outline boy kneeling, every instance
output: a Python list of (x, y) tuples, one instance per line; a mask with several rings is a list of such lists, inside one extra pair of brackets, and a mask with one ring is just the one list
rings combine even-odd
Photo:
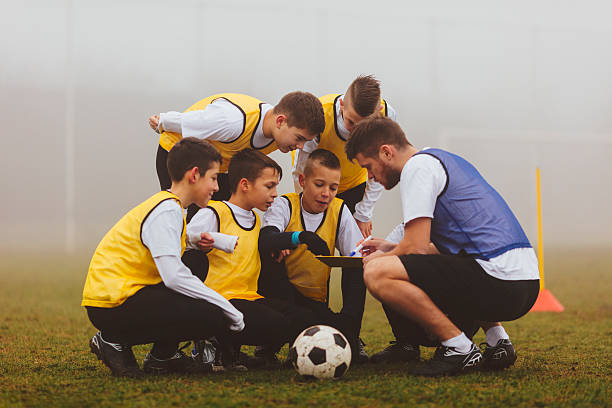
[[(289, 304), (278, 299), (264, 298), (259, 291), (258, 284), (261, 268), (260, 256), (258, 250), (258, 241), (261, 223), (259, 218), (253, 209), (267, 210), (277, 196), (276, 188), (283, 171), (276, 162), (261, 152), (251, 149), (246, 149), (235, 154), (230, 161), (228, 175), (232, 194), (228, 201), (210, 201), (207, 208), (203, 208), (194, 215), (187, 228), (191, 246), (195, 245), (205, 249), (197, 240), (212, 232), (238, 237), (237, 245), (231, 246), (227, 252), (215, 246), (208, 254), (208, 272), (204, 271), (206, 265), (198, 265), (194, 263), (191, 267), (194, 274), (202, 277), (206, 285), (220, 293), (244, 315), (245, 329), (227, 338), (219, 339), (223, 365), (228, 368), (242, 370), (246, 369), (240, 360), (239, 350), (241, 345), (257, 345), (270, 344), (275, 345), (274, 351), (287, 341), (291, 342), (303, 330), (313, 324), (314, 318), (308, 310)], [(265, 362), (278, 363), (271, 352)]]
[(337, 247), (342, 255), (348, 256), (363, 237), (357, 224), (344, 202), (336, 197), (341, 175), (340, 162), (332, 152), (318, 148), (310, 154), (299, 177), (299, 183), (303, 190), (303, 194), (289, 193), (277, 199), (264, 216), (264, 227), (260, 235), (260, 251), (264, 254), (292, 249), (282, 264), (267, 262), (263, 270), (262, 285), (266, 294), (284, 299), (311, 310), (319, 323), (333, 326), (345, 334), (351, 345), (354, 362), (362, 362), (358, 338), (364, 309), (365, 291), (362, 268), (344, 268), (342, 274), (343, 307), (341, 313), (334, 313), (328, 306), (329, 280), (331, 268), (316, 259), (313, 255), (330, 255)]
[(115, 375), (135, 377), (142, 375), (131, 349), (132, 345), (154, 343), (143, 364), (144, 371), (150, 373), (190, 373), (203, 369), (178, 349), (179, 341), (221, 336), (229, 331), (241, 331), (244, 327), (243, 315), (222, 296), (202, 283), (180, 260), (185, 247), (186, 225), (183, 209), (193, 203), (205, 207), (213, 193), (218, 190), (217, 179), (221, 157), (217, 150), (207, 142), (192, 138), (184, 138), (170, 150), (167, 163), (172, 182), (170, 189), (157, 193), (130, 211), (114, 225), (98, 245), (91, 261), (83, 293), (82, 306), (86, 307), (89, 318), (93, 325), (100, 330), (90, 341), (90, 349)]

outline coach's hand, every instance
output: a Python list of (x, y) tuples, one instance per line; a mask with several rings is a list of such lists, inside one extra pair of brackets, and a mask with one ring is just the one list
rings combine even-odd
[(355, 220), (364, 238), (370, 236), (372, 231), (372, 222), (370, 221), (363, 222), (356, 219), (357, 220)]
[(299, 239), (300, 243), (306, 244), (308, 248), (312, 253), (316, 255), (320, 255), (329, 256), (330, 252), (327, 243), (316, 234), (312, 232), (308, 231), (304, 231), (299, 234)]

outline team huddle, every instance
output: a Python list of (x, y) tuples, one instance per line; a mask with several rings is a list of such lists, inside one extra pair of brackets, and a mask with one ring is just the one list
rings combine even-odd
[[(191, 373), (283, 366), (276, 355), (285, 343), (291, 344), (304, 329), (321, 323), (342, 331), (351, 346), (353, 364), (420, 360), (420, 346), (437, 347), (433, 358), (410, 371), (418, 375), (446, 375), (482, 369), (497, 370), (509, 367), (517, 360), (514, 347), (500, 322), (514, 320), (528, 312), (539, 294), (537, 258), (521, 226), (501, 196), (483, 178), (469, 162), (449, 152), (431, 148), (419, 150), (410, 144), (397, 122), (394, 109), (381, 97), (379, 82), (371, 76), (360, 76), (352, 82), (345, 94), (332, 94), (318, 98), (307, 92), (289, 92), (274, 106), (242, 94), (217, 94), (201, 100), (182, 113), (169, 112), (151, 116), (148, 123), (160, 136), (156, 162), (161, 190), (130, 211), (113, 226), (99, 244), (90, 263), (81, 303), (98, 332), (89, 343), (92, 352), (116, 375), (136, 377), (144, 374)], [(396, 339), (381, 352), (368, 357), (360, 334), (367, 289), (382, 304)], [(396, 228), (385, 238), (371, 238), (373, 208), (383, 190), (400, 185), (402, 215)], [(364, 266), (341, 269), (342, 310), (335, 312), (328, 307), (330, 268), (316, 258), (318, 254), (351, 256), (359, 245)], [(292, 169), (295, 191), (278, 196), (277, 187), (284, 171), (268, 154), (276, 150), (286, 153), (298, 150)], [(153, 343), (140, 369), (131, 346)], [(483, 352), (471, 340), (481, 327), (486, 335)], [(183, 341), (194, 342), (189, 356), (178, 347)], [(240, 351), (242, 345), (256, 346), (253, 356)]]

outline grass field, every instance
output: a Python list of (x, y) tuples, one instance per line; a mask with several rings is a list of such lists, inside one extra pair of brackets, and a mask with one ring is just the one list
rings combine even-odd
[[(95, 332), (79, 303), (88, 261), (88, 257), (56, 258), (4, 255), (0, 269), (0, 407), (71, 406), (223, 406), (455, 406), (459, 407), (554, 406), (610, 406), (612, 363), (612, 254), (604, 251), (578, 252), (550, 252), (546, 257), (547, 286), (567, 309), (562, 313), (531, 313), (517, 321), (505, 324), (519, 355), (517, 364), (507, 371), (498, 373), (477, 373), (451, 378), (433, 379), (408, 376), (406, 364), (353, 366), (341, 381), (302, 382), (290, 369), (191, 377), (173, 376), (140, 380), (117, 379), (89, 352), (87, 342)], [(391, 338), (389, 327), (379, 304), (369, 297), (362, 332), (369, 354), (381, 350)], [(141, 346), (134, 348), (140, 362), (148, 348)], [(431, 357), (433, 349), (423, 349), (425, 358)], [(485, 341), (481, 331), (474, 341)]]

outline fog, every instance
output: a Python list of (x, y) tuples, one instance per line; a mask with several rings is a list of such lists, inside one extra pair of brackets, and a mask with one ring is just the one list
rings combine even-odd
[[(3, 128), (2, 189), (0, 249), (7, 251), (92, 251), (103, 235), (125, 212), (158, 190), (154, 161), (158, 138), (146, 125), (149, 114), (184, 109), (203, 97), (219, 92), (240, 92), (274, 104), (288, 91), (306, 90), (318, 95), (343, 92), (358, 74), (373, 74), (382, 82), (383, 96), (397, 111), (399, 122), (413, 145), (445, 148), (468, 158), (506, 199), (524, 227), (533, 244), (537, 246), (536, 167), (541, 167), (544, 247), (612, 247), (612, 218), (608, 215), (612, 169), (612, 27), (609, 21), (612, 9), (607, 1), (405, 1), (389, 2), (321, 1), (297, 2), (265, 0), (257, 1), (43, 1), (1, 1), (3, 16), (0, 28), (0, 122)], [(398, 190), (386, 191), (375, 209), (374, 226), (376, 235), (384, 235), (401, 220)], [(272, 155), (289, 174), (291, 155), (276, 152)], [(282, 179), (280, 193), (292, 191), (290, 176)]]

